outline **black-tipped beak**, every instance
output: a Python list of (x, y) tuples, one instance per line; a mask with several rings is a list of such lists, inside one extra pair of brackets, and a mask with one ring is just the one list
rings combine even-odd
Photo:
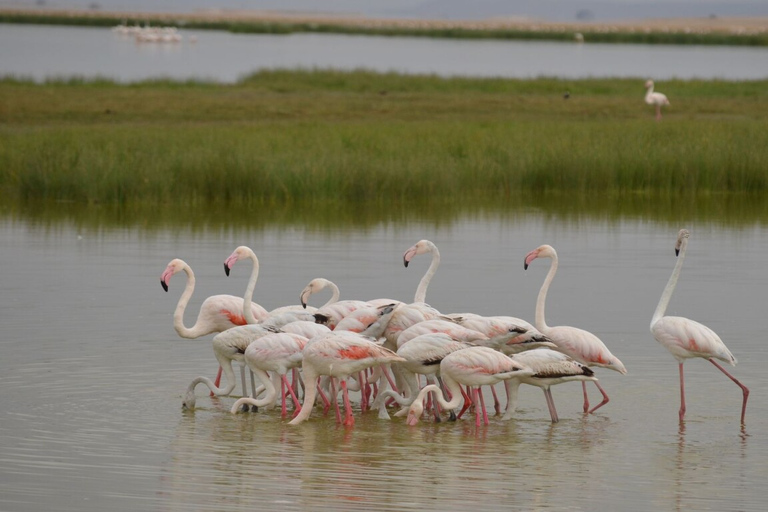
[(528, 266), (528, 264), (524, 262), (524, 270), (527, 270)]
[(408, 260), (404, 258), (403, 260), (404, 264), (405, 267), (407, 268), (409, 264), (409, 261)]
[(166, 291), (167, 293), (168, 289), (168, 286), (165, 281), (164, 282), (161, 278), (161, 284), (165, 292)]
[(302, 300), (301, 304), (304, 310), (305, 309), (307, 308), (307, 304), (303, 301)]
[(675, 251), (676, 257), (680, 255), (679, 254), (680, 250), (676, 248)]
[(224, 268), (226, 276), (229, 276), (230, 272), (230, 269), (226, 263), (224, 263)]

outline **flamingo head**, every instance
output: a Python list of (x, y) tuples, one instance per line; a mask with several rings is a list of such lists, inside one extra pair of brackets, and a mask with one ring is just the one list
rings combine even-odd
[(300, 295), (300, 302), (303, 308), (306, 309), (309, 297), (315, 293), (317, 293), (322, 290), (328, 285), (328, 280), (321, 278), (315, 278), (307, 284), (307, 285), (302, 291)]
[(427, 240), (421, 240), (406, 251), (403, 256), (404, 266), (407, 268), (412, 258), (417, 255), (436, 251), (436, 246), (431, 241)]
[(675, 250), (676, 256), (678, 256), (682, 246), (684, 242), (689, 238), (690, 234), (689, 230), (685, 229), (681, 229), (678, 234), (677, 242), (676, 243)]
[(190, 410), (194, 409), (196, 404), (196, 398), (194, 393), (194, 389), (192, 389), (187, 391), (185, 398), (182, 404), (182, 408)]
[(525, 258), (524, 263), (524, 269), (528, 270), (527, 269), (532, 261), (538, 258), (551, 258), (556, 256), (556, 251), (552, 246), (548, 245), (543, 245), (528, 253)]
[(170, 279), (173, 275), (182, 270), (188, 268), (187, 264), (182, 260), (178, 259), (174, 259), (168, 264), (166, 268), (163, 272), (161, 276), (161, 284), (163, 288), (166, 292), (168, 291)]
[(423, 404), (421, 400), (417, 400), (409, 407), (408, 414), (406, 420), (406, 424), (410, 426), (415, 426), (418, 422), (422, 414), (424, 409)]
[(650, 88), (654, 86), (654, 84), (653, 80), (649, 80), (647, 81), (646, 82), (644, 87), (647, 89)]
[(255, 258), (255, 255), (251, 249), (245, 246), (240, 246), (225, 260), (224, 265), (225, 273), (228, 277), (232, 267), (236, 262), (250, 257)]

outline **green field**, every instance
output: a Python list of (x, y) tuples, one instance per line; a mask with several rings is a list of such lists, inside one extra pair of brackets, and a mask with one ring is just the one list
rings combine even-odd
[(189, 217), (231, 208), (295, 215), (294, 209), (315, 209), (317, 220), (326, 215), (349, 216), (357, 220), (386, 211), (405, 216), (417, 210), (445, 218), (464, 210), (508, 210), (510, 205), (541, 206), (564, 212), (597, 209), (598, 214), (641, 215), (685, 211), (692, 215), (729, 217), (746, 208), (750, 217), (764, 218), (768, 184), (768, 82), (676, 81), (657, 83), (657, 89), (671, 98), (661, 123), (654, 120), (653, 108), (644, 104), (643, 80), (566, 80), (450, 79), (365, 72), (284, 71), (258, 73), (234, 85), (157, 81), (132, 84), (75, 80), (38, 84), (10, 77), (0, 81), (0, 196), (5, 214), (34, 216), (36, 211), (97, 209), (106, 215), (137, 216), (170, 208)]

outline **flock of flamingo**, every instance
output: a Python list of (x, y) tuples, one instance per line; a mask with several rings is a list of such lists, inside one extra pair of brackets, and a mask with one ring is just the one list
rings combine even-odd
[[(419, 284), (412, 303), (382, 298), (367, 300), (340, 300), (339, 287), (327, 279), (315, 278), (300, 292), (300, 303), (268, 311), (252, 301), (259, 272), (259, 260), (251, 248), (240, 246), (223, 262), (227, 276), (238, 261), (248, 260), (253, 265), (244, 296), (216, 295), (204, 300), (194, 326), (185, 327), (182, 316), (195, 288), (195, 274), (183, 260), (173, 259), (161, 275), (161, 284), (167, 292), (172, 275), (184, 271), (188, 280), (173, 315), (175, 331), (183, 338), (195, 338), (214, 333), (213, 352), (220, 366), (216, 380), (198, 376), (188, 386), (182, 407), (193, 410), (196, 403), (195, 387), (202, 382), (214, 396), (231, 396), (237, 384), (232, 361), (242, 364), (240, 375), (243, 394), (231, 407), (232, 414), (280, 406), (283, 419), (291, 415), (290, 425), (307, 421), (317, 401), (327, 415), (333, 404), (337, 422), (351, 427), (355, 421), (348, 391), (360, 392), (360, 411), (377, 410), (380, 418), (389, 420), (391, 409), (413, 426), (427, 413), (439, 422), (446, 413), (452, 421), (473, 410), (477, 427), (489, 422), (481, 386), (490, 386), (496, 414), (503, 414), (495, 385), (503, 382), (506, 395), (503, 420), (514, 416), (520, 383), (542, 388), (553, 424), (559, 420), (550, 387), (570, 381), (582, 382), (585, 414), (593, 413), (610, 401), (591, 368), (607, 368), (626, 375), (627, 369), (595, 334), (571, 326), (548, 326), (545, 317), (546, 295), (558, 269), (558, 255), (551, 245), (542, 245), (524, 256), (524, 269), (540, 258), (552, 261), (537, 298), (534, 325), (512, 316), (483, 316), (471, 313), (442, 313), (425, 303), (428, 286), (441, 261), (436, 244), (423, 239), (404, 252), (403, 259), (405, 267), (416, 255), (431, 254), (431, 263)], [(715, 360), (736, 364), (736, 359), (715, 332), (703, 325), (687, 318), (664, 315), (680, 274), (690, 234), (684, 229), (677, 234), (676, 264), (651, 320), (650, 333), (679, 361), (681, 423), (686, 411), (683, 364), (687, 358), (704, 357), (738, 385), (744, 393), (740, 419), (743, 425), (749, 390)], [(318, 309), (307, 304), (312, 295), (326, 289), (333, 291), (330, 299)], [(597, 405), (590, 406), (586, 382), (593, 381), (603, 397)], [(250, 369), (251, 385), (247, 390), (245, 368)], [(338, 401), (338, 391), (342, 391), (343, 417)], [(292, 403), (292, 412), (288, 412), (288, 398)], [(222, 372), (227, 384), (221, 386)]]

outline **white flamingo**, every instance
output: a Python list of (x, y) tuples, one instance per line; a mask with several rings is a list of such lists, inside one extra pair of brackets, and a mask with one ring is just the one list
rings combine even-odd
[(652, 80), (648, 80), (645, 84), (647, 91), (645, 97), (645, 103), (655, 107), (657, 121), (661, 120), (662, 116), (661, 111), (661, 106), (669, 106), (670, 103), (666, 95), (658, 92), (654, 92), (654, 83)]
[(428, 392), (434, 392), (434, 397), (442, 408), (449, 410), (455, 409), (461, 403), (463, 396), (460, 385), (471, 386), (473, 396), (471, 401), (475, 404), (476, 426), (480, 426), (481, 418), (485, 425), (489, 424), (482, 395), (479, 391), (480, 386), (493, 385), (501, 381), (527, 375), (533, 375), (533, 371), (520, 364), (508, 356), (487, 347), (468, 347), (451, 353), (445, 356), (440, 363), (440, 373), (444, 383), (451, 394), (451, 401), (446, 401), (439, 386), (431, 385), (423, 387), (409, 408), (406, 423), (410, 425), (415, 425), (423, 412), (424, 408), (423, 401)]
[[(552, 263), (540, 290), (537, 301), (535, 315), (535, 325), (538, 330), (545, 335), (557, 346), (559, 351), (563, 352), (582, 364), (607, 368), (626, 374), (627, 370), (621, 361), (611, 353), (602, 341), (592, 333), (575, 327), (563, 326), (549, 327), (545, 320), (545, 305), (548, 289), (557, 271), (558, 265), (558, 258), (555, 249), (549, 245), (543, 245), (525, 255), (524, 268), (527, 269), (531, 262), (538, 258), (550, 258)], [(582, 383), (584, 398), (584, 412), (592, 413), (607, 403), (609, 399), (607, 394), (597, 381), (594, 382), (604, 397), (602, 402), (590, 410), (585, 381)]]
[(552, 422), (556, 424), (559, 420), (551, 393), (550, 387), (564, 382), (579, 381), (583, 382), (590, 381), (598, 382), (592, 370), (563, 353), (545, 348), (539, 348), (521, 352), (513, 356), (516, 361), (534, 371), (533, 375), (520, 377), (505, 382), (509, 399), (506, 412), (502, 419), (506, 420), (510, 419), (516, 408), (518, 388), (521, 383), (538, 387), (542, 389), (545, 395)]
[(708, 360), (741, 388), (743, 395), (743, 400), (740, 423), (744, 424), (746, 407), (749, 394), (749, 389), (722, 367), (715, 359), (723, 361), (735, 366), (737, 361), (718, 335), (708, 327), (702, 324), (684, 317), (664, 316), (665, 312), (675, 288), (680, 274), (684, 259), (690, 234), (688, 230), (682, 229), (678, 234), (675, 250), (678, 259), (653, 315), (650, 326), (651, 333), (657, 341), (670, 351), (679, 364), (679, 372), (681, 403), (679, 414), (679, 418), (682, 423), (686, 411), (683, 364), (686, 359), (700, 357)]

